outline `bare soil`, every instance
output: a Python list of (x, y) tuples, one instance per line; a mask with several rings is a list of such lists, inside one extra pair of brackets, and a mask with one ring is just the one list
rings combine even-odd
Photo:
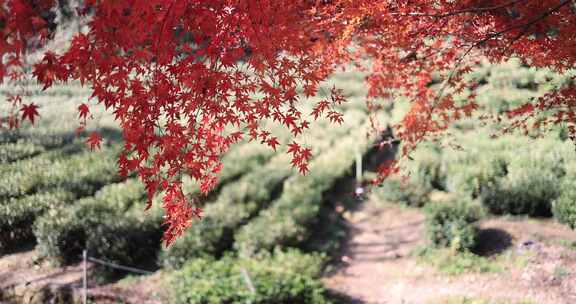
[[(83, 293), (83, 267), (81, 263), (63, 267), (54, 267), (44, 261), (37, 260), (37, 253), (34, 249), (6, 255), (0, 257), (0, 304), (7, 303), (39, 303), (66, 303), (79, 302)], [(87, 266), (87, 294), (89, 299), (98, 303), (136, 303), (149, 304), (166, 303), (162, 297), (161, 271), (149, 276), (138, 276), (107, 285), (101, 285), (96, 282), (92, 272), (94, 265), (88, 261)]]
[[(513, 257), (505, 271), (494, 273), (468, 273), (456, 276), (444, 274), (433, 266), (423, 263), (412, 253), (426, 244), (424, 226), (424, 217), (421, 210), (370, 201), (361, 205), (359, 209), (345, 214), (350, 231), (350, 237), (344, 247), (340, 264), (323, 280), (331, 290), (346, 297), (350, 303), (435, 304), (458, 298), (482, 299), (490, 303), (516, 303), (559, 304), (576, 303), (576, 246), (569, 246), (576, 243), (576, 232), (551, 220), (501, 217), (488, 219), (481, 223), (482, 232), (480, 236), (483, 244), (490, 244), (477, 249), (478, 253), (492, 259), (511, 253)], [(37, 251), (30, 249), (0, 257), (0, 303), (47, 303), (58, 296), (76, 299), (81, 296), (82, 264), (58, 268), (36, 259)], [(144, 303), (152, 304), (166, 303), (162, 272), (149, 276), (134, 276), (115, 283), (101, 286), (95, 283), (89, 274), (88, 296), (98, 303)], [(8, 300), (17, 296), (18, 301)]]
[(450, 299), (466, 298), (484, 300), (488, 303), (519, 303), (558, 304), (576, 303), (576, 250), (566, 244), (576, 241), (576, 232), (549, 220), (522, 219), (505, 217), (488, 219), (481, 223), (483, 243), (491, 245), (478, 248), (478, 253), (493, 259), (507, 251), (513, 257), (505, 271), (494, 273), (468, 273), (455, 276), (442, 273), (434, 267), (421, 262), (412, 252), (425, 244), (424, 217), (420, 210), (370, 201), (346, 216), (351, 233), (350, 238), (345, 246), (338, 270), (324, 279), (327, 286), (336, 293), (344, 295), (353, 303), (386, 303), (401, 304), (444, 303)]

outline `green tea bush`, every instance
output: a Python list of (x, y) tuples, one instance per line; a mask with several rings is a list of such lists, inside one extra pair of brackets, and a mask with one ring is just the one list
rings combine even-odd
[(157, 203), (148, 213), (144, 214), (143, 190), (136, 180), (130, 180), (125, 183), (110, 185), (104, 188), (93, 197), (82, 199), (69, 208), (59, 208), (50, 210), (35, 222), (34, 233), (38, 241), (38, 248), (40, 253), (58, 264), (66, 264), (76, 261), (83, 250), (88, 249), (90, 255), (127, 265), (139, 264), (143, 261), (154, 260), (159, 249), (160, 239), (162, 233), (161, 224), (162, 220), (160, 208)]
[(505, 63), (496, 65), (487, 64), (471, 73), (466, 78), (474, 79), (484, 84), (477, 91), (478, 98), (477, 99), (487, 110), (493, 113), (501, 113), (521, 105), (531, 98), (539, 95), (543, 90), (548, 89), (555, 83), (562, 81), (562, 75), (555, 73), (547, 69), (538, 69), (522, 66), (522, 63), (515, 59), (512, 59)]
[(408, 206), (417, 207), (423, 207), (429, 200), (429, 195), (432, 189), (428, 187), (413, 183), (408, 180), (404, 181), (401, 177), (391, 176), (386, 179), (379, 188), (374, 190), (374, 194), (376, 198), (389, 202), (396, 203), (400, 203)]
[(426, 227), (428, 237), (432, 244), (438, 247), (448, 247), (457, 251), (465, 251), (471, 249), (476, 245), (477, 231), (475, 224), (482, 216), (482, 210), (479, 206), (469, 201), (460, 201), (458, 202), (453, 202), (433, 203), (426, 206)]
[(507, 174), (507, 161), (505, 156), (496, 149), (491, 149), (484, 145), (477, 145), (466, 146), (465, 151), (455, 151), (448, 148), (444, 153), (443, 158), (442, 171), (445, 177), (445, 189), (449, 192), (457, 193), (475, 198), (479, 196), (482, 189), (487, 188), (492, 188), (501, 178)]
[(233, 242), (233, 234), (235, 229), (246, 222), (269, 203), (279, 191), (284, 181), (292, 172), (287, 163), (287, 156), (282, 154), (272, 160), (269, 164), (249, 173), (236, 182), (224, 186), (216, 201), (207, 205), (204, 211), (202, 220), (196, 223), (191, 227), (168, 248), (162, 251), (160, 255), (160, 264), (170, 268), (179, 268), (188, 260), (195, 257), (206, 255), (213, 255), (218, 256), (225, 250), (230, 248)]
[(418, 251), (414, 252), (420, 261), (435, 267), (441, 272), (448, 275), (459, 275), (469, 273), (497, 273), (502, 272), (506, 269), (501, 260), (502, 259), (493, 259), (486, 257), (480, 256), (468, 251), (455, 252), (447, 248), (436, 248), (424, 247)]
[[(247, 259), (239, 259), (227, 256), (219, 260), (208, 258), (195, 259), (186, 264), (183, 269), (173, 274), (172, 280), (170, 282), (171, 303), (179, 304), (240, 303), (268, 303), (273, 304), (290, 303), (327, 303), (325, 296), (325, 291), (319, 279), (322, 258), (315, 255), (305, 255), (295, 251), (289, 251), (285, 253), (278, 251), (271, 255)], [(247, 274), (254, 287), (254, 293), (250, 290), (243, 272)]]
[(423, 207), (429, 200), (429, 194), (434, 190), (443, 188), (445, 178), (441, 170), (442, 160), (442, 156), (440, 149), (434, 146), (424, 146), (414, 151), (413, 160), (409, 161), (405, 171), (405, 176), (393, 175), (386, 179), (379, 188), (375, 190), (375, 197), (390, 202), (403, 204), (414, 207)]
[(561, 223), (565, 224), (572, 228), (572, 229), (576, 229), (576, 183), (574, 181), (565, 184), (562, 190), (563, 190), (560, 196), (554, 201), (552, 211), (555, 219)]
[(49, 258), (57, 264), (62, 265), (68, 264), (78, 260), (82, 251), (87, 248), (89, 255), (126, 265), (136, 265), (154, 259), (159, 248), (161, 234), (160, 221), (148, 220), (143, 221), (131, 216), (123, 216), (104, 204), (92, 203), (87, 201), (79, 203), (72, 208), (52, 210), (43, 216), (36, 222), (34, 232), (38, 241), (38, 249), (41, 255)]
[[(528, 138), (509, 135), (495, 139), (491, 139), (485, 134), (477, 136), (461, 136), (464, 151), (446, 150), (443, 156), (442, 172), (445, 177), (445, 187), (447, 191), (474, 198), (479, 198), (489, 211), (495, 214), (524, 214), (534, 216), (551, 216), (551, 203), (560, 193), (560, 186), (563, 180), (574, 177), (576, 158), (569, 144), (553, 139), (545, 139), (534, 141)], [(519, 154), (519, 147), (531, 147)]]
[(139, 205), (139, 207), (144, 208), (143, 202), (147, 199), (147, 193), (143, 184), (140, 180), (133, 178), (119, 183), (109, 184), (100, 189), (99, 191), (94, 194), (94, 200), (108, 205), (116, 211), (119, 212), (123, 212)]
[(410, 182), (424, 189), (430, 189), (430, 191), (434, 189), (443, 190), (445, 177), (441, 170), (442, 160), (442, 151), (438, 146), (432, 145), (427, 146), (423, 146), (415, 151), (412, 156), (413, 160), (409, 162), (407, 168)]
[(551, 167), (536, 163), (521, 162), (522, 164), (511, 162), (508, 174), (497, 182), (489, 187), (483, 187), (480, 195), (482, 202), (492, 214), (508, 214), (517, 215), (524, 214), (532, 216), (547, 216), (551, 215), (551, 205), (553, 200), (557, 198), (560, 193), (561, 178), (553, 171)]
[[(10, 158), (11, 156), (5, 154), (12, 151), (19, 155), (26, 157), (32, 156), (44, 151), (55, 149), (65, 148), (68, 150), (73, 147), (75, 151), (78, 151), (85, 148), (85, 143), (76, 136), (73, 132), (66, 134), (53, 130), (21, 126), (21, 128), (14, 130), (4, 130), (0, 134), (0, 154), (5, 155)], [(33, 151), (32, 155), (29, 153)]]
[(269, 160), (274, 154), (273, 150), (256, 142), (252, 142), (235, 147), (223, 157), (222, 161), (225, 165), (220, 175), (220, 180), (224, 182), (231, 180), (259, 167)]
[(0, 252), (4, 251), (9, 248), (31, 240), (33, 237), (33, 224), (36, 218), (48, 210), (60, 207), (72, 201), (73, 196), (70, 192), (56, 190), (55, 191), (31, 195), (16, 199), (16, 198), (6, 199), (0, 203)]
[[(289, 167), (289, 159), (284, 153), (273, 157), (265, 166), (250, 168), (239, 180), (224, 185), (214, 202), (209, 202), (205, 207), (203, 219), (194, 225), (169, 248), (160, 253), (160, 262), (164, 267), (173, 268), (180, 268), (186, 260), (196, 257), (210, 255), (220, 256), (224, 251), (231, 248), (234, 241), (234, 234), (238, 228), (247, 223), (262, 210), (268, 207), (273, 200), (282, 192), (282, 187), (286, 178), (295, 172)], [(339, 137), (362, 122), (365, 114), (360, 115), (358, 111), (350, 111), (350, 124), (337, 127), (328, 136), (323, 129), (312, 132), (312, 147), (316, 156), (329, 147), (334, 139)], [(238, 171), (234, 168), (240, 168), (237, 162), (241, 163), (242, 155), (237, 155), (238, 150), (223, 158), (224, 170)], [(240, 146), (254, 152), (252, 145)], [(224, 174), (225, 177), (232, 174)]]
[(492, 214), (504, 214), (519, 215), (524, 214), (532, 216), (546, 216), (550, 215), (551, 209), (551, 203), (558, 195), (558, 180), (545, 173), (541, 175), (535, 170), (531, 173), (525, 173), (511, 174), (493, 187), (482, 189), (481, 198), (483, 203)]
[(0, 164), (7, 163), (34, 156), (41, 153), (45, 151), (44, 147), (30, 142), (22, 141), (17, 142), (1, 144), (0, 147)]
[(69, 155), (60, 150), (48, 152), (35, 157), (0, 166), (0, 178), (3, 182), (0, 186), (0, 198), (16, 197), (36, 192), (42, 192), (57, 188), (72, 192), (78, 196), (84, 196), (91, 195), (103, 186), (120, 179), (117, 173), (116, 154), (115, 149), (104, 149), (98, 152), (88, 151), (79, 154)]
[(298, 246), (310, 236), (314, 224), (318, 217), (320, 211), (324, 193), (341, 177), (348, 173), (354, 163), (355, 153), (358, 149), (367, 150), (367, 144), (360, 142), (356, 136), (350, 135), (342, 139), (334, 146), (322, 153), (315, 159), (311, 163), (309, 176), (294, 176), (285, 183), (282, 194), (279, 199), (271, 203), (270, 208), (261, 211), (258, 217), (239, 229), (235, 235), (235, 249), (239, 251), (242, 256), (250, 256), (262, 250), (269, 250), (277, 246)]

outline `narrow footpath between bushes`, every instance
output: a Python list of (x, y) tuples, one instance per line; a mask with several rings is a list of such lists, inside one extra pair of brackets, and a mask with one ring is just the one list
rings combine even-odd
[[(370, 201), (365, 203), (356, 211), (346, 216), (350, 230), (350, 237), (342, 252), (341, 265), (324, 279), (326, 286), (352, 303), (377, 303), (404, 304), (467, 303), (464, 299), (507, 304), (526, 303), (553, 304), (576, 303), (576, 233), (568, 228), (548, 220), (497, 218), (487, 220), (482, 223), (484, 243), (501, 253), (488, 258), (493, 261), (506, 254), (511, 257), (505, 261), (503, 270), (498, 272), (472, 273), (451, 276), (440, 272), (430, 265), (422, 263), (412, 253), (426, 243), (425, 237), (424, 216), (420, 210)], [(505, 245), (499, 234), (507, 236)], [(486, 254), (491, 248), (484, 248)]]

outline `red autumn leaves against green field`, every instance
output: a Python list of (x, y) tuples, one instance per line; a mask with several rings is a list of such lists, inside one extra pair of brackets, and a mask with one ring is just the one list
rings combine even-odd
[[(137, 173), (146, 186), (150, 200), (156, 193), (162, 193), (167, 225), (164, 240), (171, 243), (201, 212), (181, 191), (181, 177), (185, 174), (197, 180), (205, 194), (214, 188), (221, 168), (220, 156), (241, 139), (255, 140), (274, 149), (285, 149), (292, 157), (292, 165), (305, 175), (311, 155), (310, 149), (294, 140), (283, 147), (271, 131), (264, 128), (261, 122), (269, 120), (285, 126), (295, 136), (306, 132), (311, 119), (327, 119), (334, 123), (346, 123), (337, 109), (346, 98), (336, 87), (324, 99), (312, 105), (313, 113), (303, 113), (300, 106), (318, 93), (319, 84), (341, 67), (357, 69), (367, 73), (366, 86), (370, 89), (365, 104), (372, 111), (399, 98), (410, 100), (411, 108), (395, 129), (395, 136), (402, 141), (402, 155), (406, 156), (421, 141), (439, 136), (455, 120), (480, 110), (474, 99), (477, 84), (462, 78), (484, 59), (497, 63), (516, 56), (529, 66), (551, 68), (561, 73), (573, 68), (576, 60), (576, 3), (568, 0), (367, 1), (363, 0), (307, 1), (263, 0), (214, 1), (188, 0), (175, 1), (87, 0), (78, 2), (70, 12), (87, 20), (88, 30), (77, 33), (66, 50), (55, 53), (46, 48), (62, 20), (55, 12), (70, 1), (40, 0), (2, 0), (0, 6), (0, 81), (14, 82), (33, 77), (48, 90), (52, 84), (77, 80), (91, 88), (93, 99), (113, 112), (123, 131), (124, 145), (118, 164), (122, 174)], [(572, 137), (576, 135), (576, 86), (569, 85), (508, 112), (510, 124), (503, 130), (544, 128), (549, 124), (566, 124)], [(15, 128), (25, 122), (34, 124), (39, 115), (36, 106), (20, 96), (7, 96), (11, 111), (1, 114), (2, 128)], [(85, 127), (90, 117), (90, 108), (83, 104), (78, 107), (80, 129)], [(99, 148), (101, 137), (95, 132), (86, 140), (91, 148)], [(25, 57), (31, 52), (42, 53), (41, 60), (31, 63)], [(392, 171), (389, 166), (382, 166), (381, 178)], [(454, 98), (466, 90), (467, 98)]]

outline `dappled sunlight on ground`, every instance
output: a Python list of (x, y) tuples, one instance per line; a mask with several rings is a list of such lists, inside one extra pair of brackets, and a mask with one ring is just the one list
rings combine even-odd
[(502, 303), (517, 303), (521, 302), (547, 304), (576, 303), (576, 249), (570, 247), (576, 240), (576, 234), (567, 228), (549, 220), (522, 219), (505, 217), (489, 219), (481, 223), (480, 238), (497, 239), (496, 246), (478, 249), (485, 255), (490, 255), (488, 263), (499, 264), (493, 269), (502, 269), (480, 273), (469, 272), (458, 275), (446, 275), (433, 266), (422, 262), (413, 253), (425, 243), (424, 216), (420, 210), (389, 204), (384, 204), (371, 201), (347, 217), (351, 233), (338, 269), (335, 273), (325, 279), (326, 285), (336, 292), (347, 295), (353, 303), (444, 303), (444, 299), (461, 298), (506, 301)]

